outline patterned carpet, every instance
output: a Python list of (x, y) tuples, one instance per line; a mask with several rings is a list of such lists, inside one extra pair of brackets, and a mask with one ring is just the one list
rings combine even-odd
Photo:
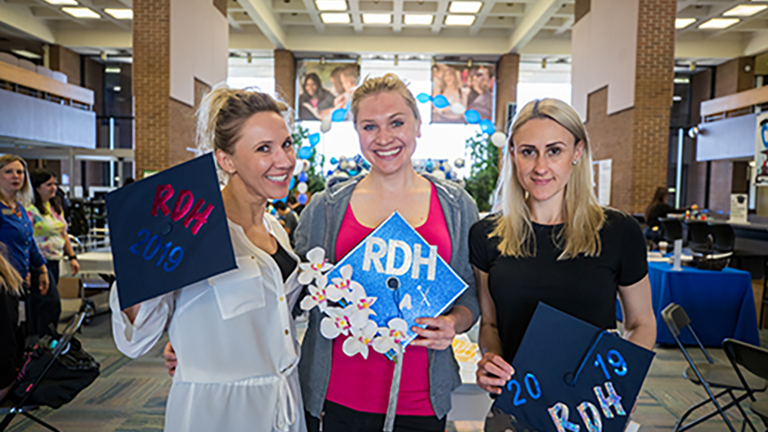
[[(165, 342), (158, 344), (151, 353), (137, 360), (128, 359), (117, 351), (111, 337), (109, 315), (102, 315), (94, 319), (92, 323), (85, 327), (80, 338), (84, 346), (102, 365), (102, 374), (94, 383), (69, 404), (57, 410), (43, 409), (36, 412), (38, 416), (64, 432), (138, 432), (162, 430), (165, 403), (171, 382), (162, 365), (161, 349)], [(632, 418), (642, 425), (640, 431), (672, 431), (677, 417), (691, 405), (703, 399), (705, 393), (682, 377), (685, 362), (679, 350), (659, 348), (650, 372)], [(482, 430), (482, 422), (473, 421), (449, 422), (447, 430), (451, 432), (473, 432)], [(12, 432), (34, 432), (47, 430), (27, 419), (17, 418), (7, 431)], [(692, 430), (697, 432), (722, 431), (728, 429), (718, 416)], [(738, 430), (743, 424), (736, 410), (732, 410), (729, 415)], [(722, 350), (711, 350), (718, 362), (728, 362)], [(761, 331), (761, 346), (768, 346), (768, 328)], [(764, 429), (757, 417), (753, 419), (759, 431)]]

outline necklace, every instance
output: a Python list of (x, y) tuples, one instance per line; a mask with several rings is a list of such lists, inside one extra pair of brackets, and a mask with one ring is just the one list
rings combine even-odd
[(20, 218), (21, 218), (22, 212), (21, 214), (20, 206), (16, 205), (10, 205), (4, 201), (1, 202), (8, 207), (14, 215)]

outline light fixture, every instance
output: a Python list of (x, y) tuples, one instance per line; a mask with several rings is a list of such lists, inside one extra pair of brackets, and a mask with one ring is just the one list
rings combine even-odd
[(61, 10), (66, 13), (71, 15), (77, 18), (90, 19), (98, 19), (102, 17), (99, 14), (90, 9), (86, 7), (63, 7)]
[(698, 27), (700, 29), (724, 29), (738, 23), (740, 19), (732, 18), (714, 18), (705, 22)]
[(358, 66), (361, 66), (362, 62), (362, 56), (358, 56), (356, 62)]
[(430, 63), (433, 68), (436, 64), (436, 59), (433, 57), (430, 58)]
[(118, 67), (106, 67), (104, 71), (107, 74), (119, 74), (121, 73), (121, 69)]
[(679, 102), (683, 100), (682, 96), (676, 95), (674, 95), (673, 98), (673, 102)]
[(12, 50), (13, 53), (19, 56), (24, 57), (30, 59), (39, 59), (42, 57), (41, 56), (35, 53), (25, 50), (21, 49), (23, 50)]
[(326, 64), (326, 60), (325, 56), (321, 56), (319, 61), (320, 65), (324, 65)]
[(362, 13), (362, 19), (364, 24), (390, 24), (392, 17), (390, 14), (380, 13)]
[(103, 61), (107, 61), (108, 57), (108, 55), (106, 51), (101, 51), (100, 54), (100, 59)]
[(429, 14), (404, 14), (404, 24), (409, 25), (431, 25), (434, 19), (434, 16)]
[(114, 92), (120, 92), (121, 90), (121, 86), (114, 86), (113, 89)]
[(347, 4), (346, 0), (316, 0), (315, 3), (318, 10), (323, 11), (347, 11)]
[(748, 17), (758, 13), (768, 8), (768, 5), (739, 5), (723, 13), (723, 16), (727, 16)]
[(473, 66), (473, 62), (472, 58), (469, 58), (467, 61), (467, 68), (472, 68)]
[(542, 58), (541, 67), (542, 69), (546, 69), (547, 65), (547, 60), (546, 58)]
[(251, 64), (252, 62), (252, 53), (248, 52), (247, 55), (247, 63)]
[(346, 24), (350, 23), (350, 17), (348, 13), (321, 13), (320, 16), (323, 23), (328, 24)]
[(480, 1), (451, 1), (449, 8), (449, 13), (477, 13), (481, 8), (483, 3)]
[(452, 26), (468, 26), (472, 25), (475, 19), (475, 15), (449, 15), (445, 17), (445, 25)]
[(693, 72), (694, 71), (696, 70), (697, 66), (696, 62), (695, 61), (691, 61), (689, 64), (689, 71)]
[(399, 58), (398, 54), (395, 54), (394, 57), (394, 66), (398, 66), (399, 62)]
[(76, 5), (78, 4), (76, 0), (44, 0), (48, 3), (54, 5)]
[(695, 22), (697, 20), (694, 18), (676, 18), (675, 23), (675, 28), (678, 29), (682, 29), (687, 27)]
[(107, 8), (103, 11), (108, 14), (114, 18), (120, 20), (133, 20), (133, 12), (131, 9), (123, 8)]

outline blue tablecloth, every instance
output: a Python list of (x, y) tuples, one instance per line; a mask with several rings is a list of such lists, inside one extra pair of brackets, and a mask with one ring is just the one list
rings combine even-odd
[[(649, 277), (651, 286), (653, 307), (657, 321), (657, 344), (675, 344), (674, 340), (662, 318), (661, 313), (668, 304), (675, 303), (683, 307), (690, 318), (692, 327), (705, 346), (720, 347), (724, 338), (734, 338), (755, 345), (759, 345), (759, 337), (753, 293), (750, 274), (744, 271), (728, 268), (718, 271), (699, 270), (691, 267), (683, 267), (683, 271), (674, 271), (669, 263), (649, 262)], [(682, 330), (681, 339), (684, 344), (696, 344), (688, 330)]]

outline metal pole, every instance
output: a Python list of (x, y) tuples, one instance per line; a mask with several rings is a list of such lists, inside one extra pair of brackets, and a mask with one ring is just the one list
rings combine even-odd
[[(114, 151), (115, 145), (115, 139), (114, 135), (115, 129), (115, 121), (114, 117), (109, 117), (109, 149)], [(109, 186), (113, 188), (115, 187), (115, 161), (110, 159), (109, 166), (109, 171), (110, 175)]]
[(676, 172), (675, 195), (675, 208), (681, 208), (682, 178), (683, 159), (684, 139), (684, 129), (679, 127), (678, 132), (678, 138), (677, 159)]

